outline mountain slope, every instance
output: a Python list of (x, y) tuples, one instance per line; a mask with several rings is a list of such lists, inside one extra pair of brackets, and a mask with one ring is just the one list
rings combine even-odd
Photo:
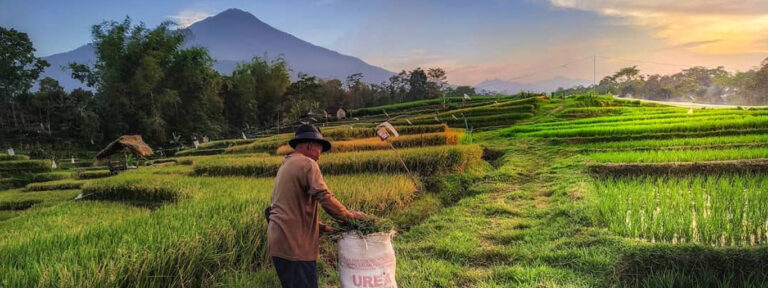
[[(387, 79), (394, 73), (366, 63), (360, 59), (317, 46), (274, 28), (258, 19), (250, 13), (236, 9), (230, 9), (195, 23), (187, 28), (192, 32), (185, 43), (186, 47), (199, 46), (207, 49), (212, 57), (217, 60), (216, 69), (223, 74), (230, 74), (238, 62), (247, 61), (256, 56), (274, 59), (280, 56), (284, 57), (292, 71), (292, 77), (301, 72), (324, 78), (332, 78), (343, 79), (353, 73), (363, 73), (365, 82), (378, 83)], [(69, 62), (91, 63), (95, 60), (93, 44), (88, 44), (68, 52), (52, 55), (45, 58), (51, 65), (41, 77), (49, 76), (58, 80), (67, 90), (81, 87), (80, 83), (71, 79), (70, 70), (62, 71), (61, 66), (66, 66)]]
[(487, 80), (479, 83), (474, 86), (476, 89), (508, 94), (522, 91), (543, 92), (549, 92), (557, 90), (559, 87), (566, 88), (574, 87), (580, 85), (587, 86), (592, 84), (591, 81), (582, 79), (573, 79), (562, 77), (557, 77), (537, 82), (523, 83), (497, 79)]

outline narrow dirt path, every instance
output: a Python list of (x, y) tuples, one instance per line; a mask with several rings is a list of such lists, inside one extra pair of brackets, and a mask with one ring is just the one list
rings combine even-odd
[[(568, 175), (574, 169), (570, 167), (562, 168), (556, 151), (524, 145), (509, 147), (504, 165), (474, 188), (480, 193), (460, 201), (457, 205), (443, 210), (412, 230), (397, 237), (395, 243), (398, 256), (398, 284), (403, 287), (584, 287), (605, 286), (602, 282), (611, 272), (613, 259), (604, 255), (606, 251), (590, 251), (590, 243), (597, 241), (607, 241), (589, 228), (578, 224), (578, 215), (572, 214), (574, 209), (572, 198), (582, 194), (578, 189), (583, 187), (576, 178)], [(563, 197), (552, 197), (556, 193)]]

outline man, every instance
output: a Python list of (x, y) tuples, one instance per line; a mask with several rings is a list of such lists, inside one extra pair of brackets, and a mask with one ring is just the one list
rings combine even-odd
[(277, 173), (270, 207), (266, 211), (268, 223), (268, 242), (269, 252), (283, 288), (317, 287), (316, 259), (319, 253), (319, 232), (332, 232), (334, 229), (319, 222), (318, 203), (333, 218), (343, 221), (366, 216), (361, 212), (350, 212), (336, 199), (327, 186), (317, 163), (321, 153), (330, 150), (331, 144), (321, 136), (320, 130), (312, 125), (300, 125), (296, 130), (294, 139), (290, 140), (289, 145), (296, 151), (286, 156)]

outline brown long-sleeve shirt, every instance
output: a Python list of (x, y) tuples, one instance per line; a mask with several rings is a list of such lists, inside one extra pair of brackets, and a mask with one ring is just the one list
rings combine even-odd
[(315, 261), (319, 253), (319, 224), (318, 202), (330, 216), (342, 220), (346, 220), (350, 214), (328, 189), (318, 165), (314, 160), (298, 152), (294, 152), (286, 157), (277, 173), (271, 203), (271, 208), (267, 233), (269, 252), (271, 256), (278, 257), (293, 261)]

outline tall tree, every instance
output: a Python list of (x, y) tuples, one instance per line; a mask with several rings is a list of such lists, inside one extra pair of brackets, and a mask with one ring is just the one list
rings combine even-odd
[(251, 62), (238, 64), (231, 78), (231, 95), (226, 97), (227, 105), (227, 119), (233, 129), (247, 129), (257, 127), (265, 128), (276, 123), (281, 116), (280, 111), (283, 106), (283, 96), (291, 82), (287, 65), (283, 58), (278, 58), (269, 62), (266, 58), (254, 57)]
[(417, 68), (410, 72), (409, 85), (410, 88), (407, 94), (407, 101), (412, 101), (417, 100), (424, 99), (428, 96), (427, 83), (428, 78), (425, 72), (421, 68)]
[(45, 61), (34, 56), (35, 49), (27, 34), (18, 31), (14, 29), (7, 29), (0, 26), (0, 80), (0, 114), (5, 116), (0, 116), (0, 125), (11, 122), (17, 127), (21, 124), (17, 115), (17, 105), (15, 98), (22, 94), (27, 93), (41, 72), (50, 65)]

